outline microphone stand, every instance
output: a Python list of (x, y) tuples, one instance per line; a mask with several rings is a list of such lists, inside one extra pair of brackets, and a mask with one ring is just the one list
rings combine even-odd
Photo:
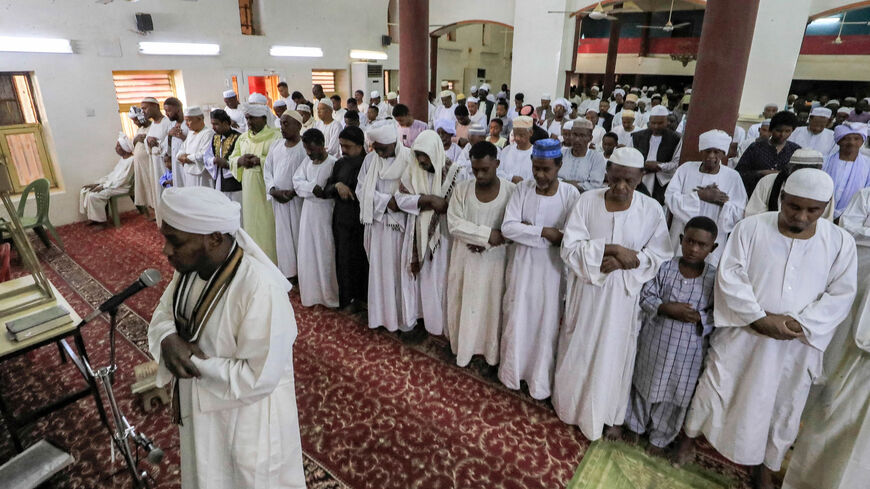
[(115, 348), (115, 335), (117, 323), (117, 307), (109, 309), (110, 323), (109, 337), (110, 341), (110, 361), (109, 365), (93, 370), (87, 360), (83, 358), (84, 367), (90, 377), (101, 384), (107, 399), (114, 427), (110, 426), (106, 422), (106, 428), (110, 431), (114, 444), (123, 456), (133, 481), (133, 488), (138, 489), (152, 489), (152, 478), (146, 470), (138, 471), (138, 449), (134, 458), (131, 440), (137, 448), (141, 447), (149, 451), (149, 460), (159, 460), (162, 454), (142, 432), (137, 433), (134, 426), (130, 424), (118, 406), (113, 389), (114, 375), (117, 370)]

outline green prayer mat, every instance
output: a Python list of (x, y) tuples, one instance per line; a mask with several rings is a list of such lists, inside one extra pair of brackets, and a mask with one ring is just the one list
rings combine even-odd
[(601, 440), (594, 443), (589, 447), (572, 479), (565, 489), (727, 489), (735, 486), (734, 482), (723, 476), (691, 465), (676, 469), (666, 459), (649, 455), (639, 447), (619, 442), (610, 442)]

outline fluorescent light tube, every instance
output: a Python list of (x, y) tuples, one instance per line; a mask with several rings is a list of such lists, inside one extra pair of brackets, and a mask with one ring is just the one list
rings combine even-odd
[(384, 60), (388, 59), (388, 55), (385, 52), (381, 51), (357, 50), (355, 49), (350, 51), (350, 57), (354, 59), (363, 59), (380, 60)]
[(73, 53), (70, 41), (65, 39), (17, 37), (0, 36), (0, 51), (9, 52), (53, 53)]
[(317, 47), (304, 47), (294, 46), (274, 45), (270, 47), (270, 55), (278, 57), (323, 57), (323, 52), (321, 48)]
[(150, 55), (195, 55), (214, 56), (220, 53), (220, 44), (198, 43), (170, 42), (139, 42), (139, 49), (140, 53)]

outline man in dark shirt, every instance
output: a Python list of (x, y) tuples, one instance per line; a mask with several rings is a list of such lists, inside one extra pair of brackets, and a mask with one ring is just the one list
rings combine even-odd
[(770, 138), (765, 141), (757, 141), (749, 146), (742, 155), (735, 169), (740, 173), (747, 191), (747, 195), (751, 195), (760, 179), (765, 176), (783, 170), (790, 160), (792, 155), (800, 146), (793, 142), (787, 140), (797, 125), (797, 118), (794, 113), (787, 111), (782, 111), (777, 113), (772, 117), (770, 125)]

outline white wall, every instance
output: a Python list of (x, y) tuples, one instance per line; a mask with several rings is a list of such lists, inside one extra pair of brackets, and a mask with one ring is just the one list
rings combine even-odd
[[(57, 225), (81, 219), (77, 212), (79, 188), (108, 172), (116, 160), (113, 149), (120, 123), (112, 79), (112, 70), (180, 70), (184, 85), (180, 88), (186, 104), (222, 104), (221, 91), (225, 89), (227, 73), (260, 73), (272, 71), (286, 79), (291, 88), (310, 94), (310, 70), (315, 69), (349, 69), (351, 48), (380, 50), (380, 35), (386, 32), (386, 0), (367, 0), (365, 9), (355, 0), (330, 0), (330, 9), (312, 8), (312, 3), (302, 0), (263, 1), (259, 23), (264, 36), (243, 36), (240, 31), (237, 3), (231, 0), (202, 0), (198, 1), (156, 0), (134, 3), (118, 0), (106, 5), (87, 0), (62, 2), (51, 0), (0, 0), (0, 33), (11, 36), (61, 37), (73, 40), (75, 55), (3, 53), (0, 57), (0, 71), (32, 71), (42, 97), (43, 115), (51, 153), (61, 181), (61, 189), (52, 195), (51, 219)], [(140, 40), (214, 42), (221, 44), (221, 55), (216, 57), (146, 56), (138, 54), (137, 44)], [(272, 43), (322, 47), (324, 58), (273, 58), (267, 54)], [(135, 12), (146, 12), (152, 14), (155, 30), (144, 38), (135, 32)], [(390, 46), (385, 68), (398, 68), (398, 46)], [(120, 52), (120, 56), (100, 56), (107, 47)], [(336, 12), (352, 12), (353, 16), (343, 17)], [(95, 116), (85, 117), (91, 109)]]
[[(508, 25), (514, 25), (514, 16), (515, 0), (439, 0), (430, 2), (429, 12), (431, 31), (441, 26), (469, 20), (484, 20), (502, 23)], [(529, 0), (519, 0), (529, 3), (536, 3)]]
[(570, 49), (565, 50), (565, 36), (573, 36), (574, 19), (569, 18), (567, 14), (548, 13), (548, 11), (567, 11), (571, 2), (564, 0), (542, 0), (538, 1), (520, 1), (515, 4), (515, 19), (523, 19), (514, 26), (514, 45), (511, 78), (512, 82), (511, 89), (513, 93), (522, 92), (526, 95), (525, 102), (531, 104), (539, 104), (541, 93), (548, 93), (555, 97), (561, 96), (564, 83), (566, 65), (570, 67), (571, 57)]
[[(616, 74), (647, 74), (693, 76), (696, 62), (692, 61), (685, 66), (679, 61), (672, 60), (669, 56), (661, 55), (651, 55), (647, 57), (640, 57), (635, 54), (621, 54), (617, 56)], [(605, 73), (606, 54), (577, 54), (577, 73)]]
[[(481, 45), (483, 24), (471, 24), (456, 28), (456, 41), (449, 41), (446, 34), (439, 38), (438, 80), (455, 80), (459, 82), (455, 92), (468, 94), (471, 85), (476, 84), (476, 68), (486, 68), (486, 77), (497, 94), (502, 83), (510, 84), (511, 64), (510, 59), (513, 42), (513, 34), (511, 29), (495, 24), (486, 24), (488, 42), (486, 46)], [(473, 70), (472, 75), (466, 77), (468, 70)]]

